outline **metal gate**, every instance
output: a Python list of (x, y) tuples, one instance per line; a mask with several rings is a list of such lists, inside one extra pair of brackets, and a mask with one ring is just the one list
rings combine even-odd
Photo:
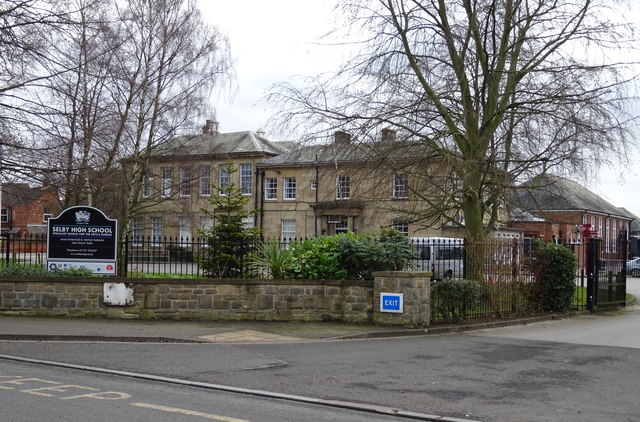
[(602, 239), (596, 238), (589, 238), (587, 248), (587, 307), (592, 313), (599, 309), (603, 309), (617, 307), (624, 307), (626, 303), (626, 265), (627, 249), (628, 245), (627, 241), (622, 241), (617, 244), (614, 251), (604, 249)]

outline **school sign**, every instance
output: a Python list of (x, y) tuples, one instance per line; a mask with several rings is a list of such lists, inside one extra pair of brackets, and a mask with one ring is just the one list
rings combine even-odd
[(55, 269), (86, 268), (90, 270), (95, 274), (106, 275), (116, 275), (117, 247), (117, 220), (108, 218), (101, 210), (86, 206), (75, 206), (65, 210), (57, 217), (48, 219), (47, 240), (47, 268), (51, 270)]

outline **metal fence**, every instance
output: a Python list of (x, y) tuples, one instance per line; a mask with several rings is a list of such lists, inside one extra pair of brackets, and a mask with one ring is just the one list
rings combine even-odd
[[(119, 247), (119, 273), (131, 277), (166, 277), (203, 278), (213, 273), (202, 264), (222, 255), (233, 256), (239, 269), (230, 276), (242, 278), (269, 278), (268, 270), (252, 265), (249, 260), (252, 253), (259, 251), (260, 243), (212, 244), (203, 238), (127, 238)], [(531, 285), (535, 278), (531, 264), (532, 244), (515, 239), (492, 239), (482, 245), (483, 255), (481, 283), (482, 289), (480, 303), (465, 309), (465, 318), (495, 317), (526, 311)], [(626, 246), (611, 248), (599, 248), (597, 254), (597, 265), (590, 270), (587, 266), (588, 252), (587, 243), (566, 245), (574, 254), (578, 263), (576, 275), (576, 288), (572, 306), (578, 310), (587, 309), (600, 299), (603, 305), (613, 295), (615, 304), (619, 303), (621, 291), (624, 298), (626, 278)], [(424, 238), (412, 240), (414, 255), (405, 269), (431, 271), (435, 281), (450, 278), (467, 278), (469, 245), (462, 239)], [(46, 235), (10, 235), (0, 238), (0, 255), (2, 262), (23, 266), (44, 267), (46, 263)], [(274, 241), (278, 248), (289, 248), (292, 243), (303, 239), (281, 239)], [(432, 310), (437, 309), (440, 298), (435, 293), (432, 297)], [(434, 321), (442, 319), (443, 315), (436, 312), (431, 316)], [(593, 277), (603, 280), (600, 284), (593, 284)]]

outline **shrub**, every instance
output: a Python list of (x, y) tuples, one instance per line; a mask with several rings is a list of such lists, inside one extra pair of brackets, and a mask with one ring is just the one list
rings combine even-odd
[(249, 264), (257, 273), (258, 277), (266, 275), (271, 278), (290, 278), (293, 276), (294, 260), (292, 250), (287, 248), (281, 248), (280, 243), (273, 239), (269, 239), (258, 247), (256, 252), (252, 254), (249, 260)]
[(58, 269), (49, 272), (45, 267), (39, 266), (26, 266), (11, 264), (9, 265), (4, 265), (0, 266), (0, 275), (14, 275), (23, 276), (46, 277), (85, 277), (94, 276), (90, 269), (82, 268)]
[(345, 279), (347, 276), (347, 272), (341, 265), (338, 259), (336, 244), (338, 240), (336, 236), (313, 238), (292, 245), (292, 253), (293, 263), (292, 274), (294, 278), (309, 279)]
[(477, 307), (481, 296), (482, 288), (480, 282), (469, 280), (452, 278), (438, 281), (432, 283), (432, 299), (433, 313), (441, 315), (444, 320), (450, 322), (458, 322), (464, 319), (468, 316), (469, 311)]
[(539, 309), (544, 311), (565, 312), (569, 310), (571, 306), (573, 293), (575, 289), (575, 279), (577, 263), (574, 253), (564, 246), (551, 243), (546, 243), (538, 240), (534, 242), (533, 257), (533, 266), (535, 281), (535, 286), (533, 294), (533, 301)]

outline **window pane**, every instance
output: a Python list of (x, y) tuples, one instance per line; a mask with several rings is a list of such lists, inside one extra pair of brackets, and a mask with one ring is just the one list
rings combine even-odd
[(285, 178), (283, 179), (284, 189), (284, 199), (289, 200), (290, 200), (296, 199), (296, 179), (294, 178)]
[(152, 237), (153, 245), (156, 246), (160, 245), (162, 240), (163, 232), (163, 224), (162, 217), (152, 217)]
[(228, 189), (231, 183), (231, 176), (229, 172), (229, 166), (226, 164), (220, 165), (219, 172), (219, 185), (220, 195), (227, 195), (226, 189)]
[(349, 176), (339, 176), (337, 180), (336, 193), (336, 199), (349, 199), (350, 193), (350, 180)]
[(134, 217), (132, 223), (132, 240), (134, 245), (141, 245), (143, 241), (144, 233), (144, 221), (142, 217)]
[(395, 174), (394, 177), (393, 194), (393, 198), (407, 198), (408, 190), (408, 176), (405, 174)]
[(265, 181), (265, 199), (268, 200), (273, 200), (277, 199), (277, 179), (275, 178), (266, 178)]
[(199, 190), (200, 196), (211, 196), (211, 169), (208, 165), (204, 165), (199, 167)]
[(191, 169), (187, 167), (180, 168), (180, 196), (190, 196), (191, 186)]
[(240, 164), (240, 184), (243, 195), (250, 195), (252, 192), (252, 178), (253, 174), (252, 169), (252, 163)]
[(153, 168), (149, 167), (148, 166), (145, 176), (142, 195), (144, 196), (142, 197), (150, 197), (152, 194), (153, 172)]
[(284, 239), (292, 239), (296, 237), (296, 221), (294, 220), (282, 220), (281, 229), (281, 238)]
[(162, 177), (161, 196), (163, 197), (167, 197), (171, 196), (172, 180), (172, 168), (168, 168), (164, 167), (166, 168), (162, 168)]

